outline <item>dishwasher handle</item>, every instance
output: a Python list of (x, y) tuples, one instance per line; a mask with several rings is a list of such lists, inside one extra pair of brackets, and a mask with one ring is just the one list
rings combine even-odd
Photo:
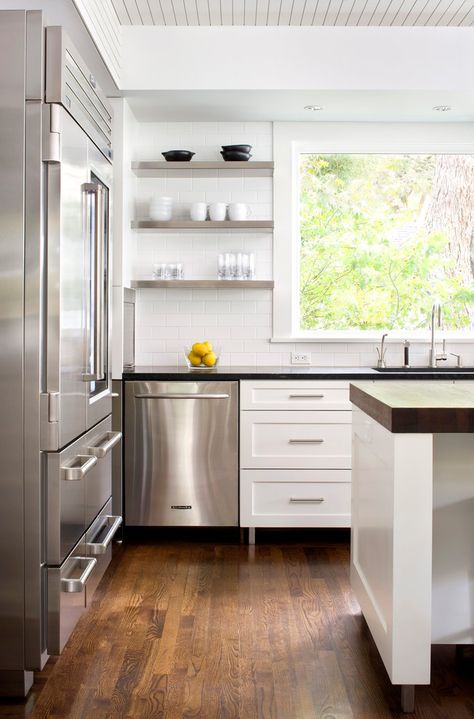
[(199, 394), (183, 393), (159, 393), (157, 394), (136, 394), (134, 398), (141, 399), (227, 399), (231, 396), (229, 394), (215, 393), (203, 393)]

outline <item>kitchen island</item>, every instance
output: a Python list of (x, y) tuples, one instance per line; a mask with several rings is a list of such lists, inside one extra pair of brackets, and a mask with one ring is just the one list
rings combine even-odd
[(350, 398), (353, 405), (351, 583), (392, 683), (402, 685), (402, 710), (413, 711), (415, 684), (430, 684), (431, 644), (474, 644), (473, 560), (474, 556), (474, 381), (426, 381), (419, 383), (392, 380), (355, 382), (350, 385)]

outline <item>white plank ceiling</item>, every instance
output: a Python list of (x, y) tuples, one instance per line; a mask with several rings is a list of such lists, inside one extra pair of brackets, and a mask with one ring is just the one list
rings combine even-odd
[(194, 26), (246, 25), (251, 26), (431, 26), (454, 27), (474, 25), (474, 0), (112, 0), (120, 23), (124, 25)]

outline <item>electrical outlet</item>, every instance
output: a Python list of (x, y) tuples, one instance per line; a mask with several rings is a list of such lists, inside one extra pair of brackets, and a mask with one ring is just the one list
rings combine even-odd
[(311, 365), (311, 353), (293, 352), (291, 354), (291, 363), (301, 365)]

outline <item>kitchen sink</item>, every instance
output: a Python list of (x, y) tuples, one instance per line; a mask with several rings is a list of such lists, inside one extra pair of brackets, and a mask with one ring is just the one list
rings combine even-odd
[(431, 367), (427, 366), (425, 367), (388, 367), (380, 368), (376, 367), (372, 368), (378, 372), (385, 373), (401, 373), (410, 374), (414, 373), (429, 374), (459, 374), (474, 373), (474, 367)]

